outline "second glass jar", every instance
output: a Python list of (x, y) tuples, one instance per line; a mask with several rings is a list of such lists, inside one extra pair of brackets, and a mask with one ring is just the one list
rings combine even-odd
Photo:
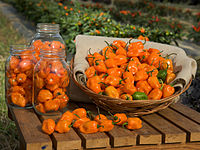
[(34, 90), (34, 94), (33, 107), (35, 108), (36, 112), (40, 114), (41, 115), (56, 115), (60, 114), (67, 105), (67, 104), (69, 100), (68, 96), (69, 94), (69, 85), (70, 69), (65, 60), (65, 51), (60, 49), (44, 49), (40, 50), (41, 55), (40, 56), (40, 60), (36, 65), (34, 69)]

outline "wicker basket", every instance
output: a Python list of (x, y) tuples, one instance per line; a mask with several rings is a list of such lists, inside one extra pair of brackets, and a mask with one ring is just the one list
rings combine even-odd
[[(93, 103), (94, 103), (98, 106), (108, 111), (113, 112), (124, 112), (130, 115), (138, 116), (150, 114), (166, 108), (176, 100), (179, 99), (180, 94), (181, 94), (186, 91), (189, 87), (192, 81), (192, 77), (186, 88), (181, 91), (182, 90), (176, 90), (174, 94), (172, 96), (159, 100), (138, 100), (130, 101), (117, 98), (113, 98), (108, 96), (102, 95), (97, 94), (92, 91), (84, 85), (78, 83), (73, 74), (72, 77), (72, 78), (75, 84), (84, 92), (90, 97)], [(71, 65), (71, 69), (73, 70), (73, 64), (74, 62), (72, 58)], [(74, 74), (73, 71), (71, 72)]]

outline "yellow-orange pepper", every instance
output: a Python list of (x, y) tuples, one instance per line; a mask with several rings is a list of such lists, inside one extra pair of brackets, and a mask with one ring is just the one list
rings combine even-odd
[(50, 135), (51, 134), (53, 133), (55, 128), (55, 124), (54, 120), (51, 119), (47, 119), (43, 121), (42, 127), (42, 131)]
[(105, 94), (111, 97), (115, 98), (119, 98), (119, 94), (117, 90), (114, 86), (109, 86), (105, 88)]

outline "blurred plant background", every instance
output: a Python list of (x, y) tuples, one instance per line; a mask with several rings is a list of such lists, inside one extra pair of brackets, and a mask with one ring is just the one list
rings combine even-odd
[(142, 0), (134, 2), (129, 0), (125, 1), (114, 1), (113, 7), (107, 7), (99, 3), (80, 3), (76, 1), (64, 0), (3, 0), (10, 3), (28, 19), (34, 23), (45, 22), (56, 23), (60, 24), (61, 29), (61, 33), (66, 43), (68, 51), (73, 54), (75, 53), (75, 47), (74, 40), (76, 35), (81, 34), (102, 36), (123, 37), (138, 38), (140, 35), (148, 37), (150, 41), (152, 41), (169, 44), (174, 42), (177, 46), (178, 44), (177, 40), (186, 39), (194, 41), (199, 43), (200, 31), (200, 22), (199, 24), (200, 13), (195, 12), (185, 8), (177, 7), (170, 5), (167, 2), (163, 3), (155, 2), (147, 0)]

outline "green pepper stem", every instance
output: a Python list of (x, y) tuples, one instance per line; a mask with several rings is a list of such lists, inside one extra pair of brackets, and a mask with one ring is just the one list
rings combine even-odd
[(104, 83), (105, 82), (100, 82), (97, 84), (102, 84), (106, 87), (107, 87), (109, 86)]
[(106, 55), (108, 48), (105, 50), (104, 56), (105, 54), (105, 60), (107, 60), (108, 59)]
[(97, 128), (103, 127), (104, 129), (104, 126), (97, 124)]
[(76, 114), (73, 115), (78, 116), (76, 117), (80, 118), (80, 116)]
[(170, 53), (172, 54), (168, 54), (163, 58), (168, 59), (169, 59), (169, 56), (173, 55), (177, 55), (177, 53)]
[(122, 128), (125, 128), (125, 125), (128, 125), (128, 122), (124, 122), (126, 123), (122, 124)]
[(162, 91), (164, 85), (162, 79), (161, 81), (161, 86), (160, 90)]
[(100, 110), (98, 106), (96, 106), (99, 117), (99, 120), (101, 120), (100, 114)]
[(88, 51), (90, 55), (94, 55), (91, 53), (91, 49), (90, 47)]

